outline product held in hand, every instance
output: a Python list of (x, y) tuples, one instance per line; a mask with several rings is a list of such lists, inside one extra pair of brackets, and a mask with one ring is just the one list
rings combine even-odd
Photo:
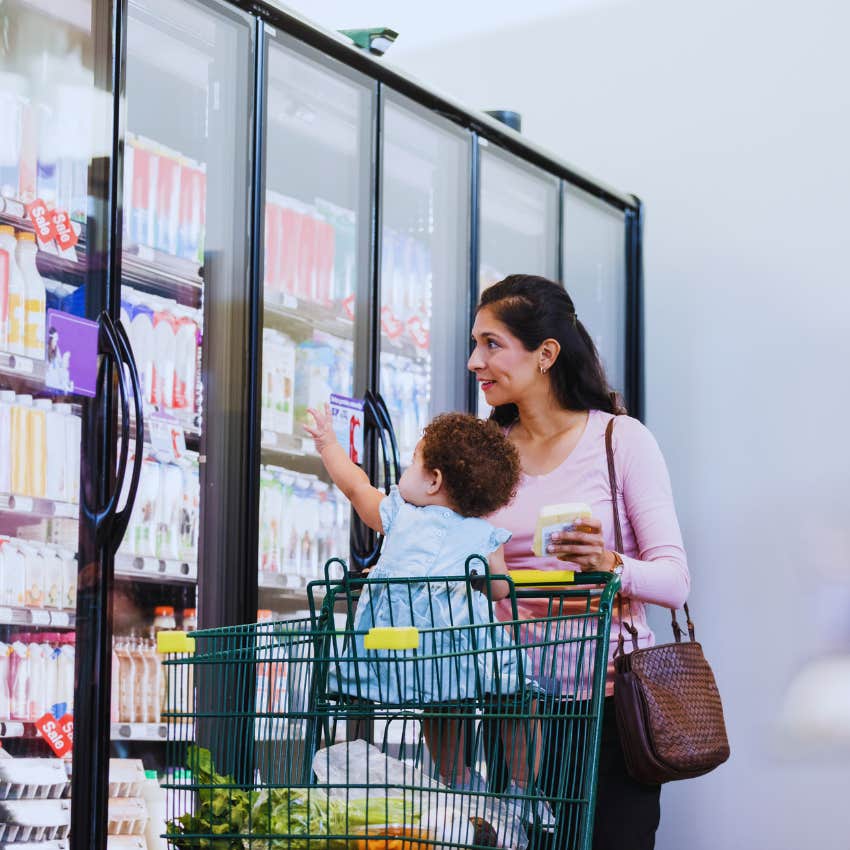
[(591, 518), (592, 514), (591, 508), (585, 503), (578, 502), (545, 506), (541, 509), (538, 519), (533, 541), (533, 552), (538, 557), (547, 557), (552, 535), (575, 529), (581, 525), (580, 520)]

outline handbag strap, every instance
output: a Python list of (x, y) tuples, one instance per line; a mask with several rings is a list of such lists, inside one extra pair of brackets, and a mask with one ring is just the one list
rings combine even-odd
[[(607, 460), (614, 526), (615, 551), (623, 555), (623, 546), (622, 529), (618, 504), (613, 446), (613, 433), (615, 421), (618, 416), (614, 415), (610, 420), (606, 429), (605, 438)], [(618, 606), (619, 632), (617, 646), (614, 657), (618, 656), (624, 652), (624, 642), (623, 629), (624, 625), (623, 609), (623, 593), (618, 593)], [(631, 603), (629, 599), (629, 622), (625, 623), (625, 627), (631, 638), (634, 650), (638, 649), (638, 633), (633, 621)], [(680, 642), (683, 632), (678, 622), (675, 609), (671, 609), (671, 625), (676, 643)], [(691, 619), (687, 603), (683, 604), (690, 641), (695, 641), (695, 627)]]

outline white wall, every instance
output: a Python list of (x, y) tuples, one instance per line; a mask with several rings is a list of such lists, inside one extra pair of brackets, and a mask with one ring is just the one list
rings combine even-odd
[(665, 788), (659, 849), (713, 850), (744, 848), (845, 850), (850, 844), (845, 823), (849, 750), (822, 757), (793, 753), (774, 728), (777, 709), (793, 674), (805, 661), (831, 648), (850, 652), (850, 501), (846, 429), (850, 413), (847, 367), (850, 362), (850, 215), (850, 64), (846, 42), (850, 16), (847, 2), (641, 0), (591, 9), (390, 58), (433, 85), (477, 107), (519, 109), (526, 134), (590, 173), (641, 196), (646, 204), (646, 299), (648, 423), (659, 439), (671, 469), (694, 578), (693, 600), (697, 625), (725, 699), (734, 758), (711, 776)]

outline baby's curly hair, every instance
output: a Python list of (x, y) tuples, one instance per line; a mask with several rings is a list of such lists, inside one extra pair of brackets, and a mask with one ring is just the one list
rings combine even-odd
[(515, 495), (520, 480), (520, 460), (517, 451), (495, 422), (460, 413), (447, 413), (438, 416), (425, 428), (419, 448), (424, 466), (428, 469), (441, 471), (448, 498), (459, 514), (469, 517), (479, 517), (488, 515), (509, 503)]

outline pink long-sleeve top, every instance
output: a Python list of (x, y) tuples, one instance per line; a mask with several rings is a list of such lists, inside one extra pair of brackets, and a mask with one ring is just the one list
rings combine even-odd
[[(631, 621), (637, 629), (639, 647), (653, 646), (655, 638), (647, 623), (645, 603), (679, 608), (688, 598), (690, 579), (681, 534), (675, 510), (669, 474), (657, 442), (646, 427), (631, 417), (619, 416), (614, 427), (613, 442), (618, 503), (623, 537), (623, 572), (621, 578), (623, 595), (631, 600)], [(504, 550), (508, 569), (566, 569), (570, 565), (551, 557), (537, 558), (532, 552), (532, 540), (539, 512), (545, 506), (569, 502), (585, 502), (591, 507), (593, 516), (601, 520), (606, 550), (615, 551), (614, 527), (604, 434), (612, 414), (591, 409), (584, 432), (572, 452), (557, 468), (543, 475), (523, 474), (515, 500), (488, 518), (495, 525), (513, 532)], [(549, 603), (542, 600), (520, 600), (518, 614), (523, 621), (547, 616)], [(620, 629), (616, 604), (612, 619), (606, 694), (613, 693), (613, 657)], [(502, 600), (497, 607), (500, 619), (513, 619), (509, 602)], [(562, 669), (574, 664), (566, 650), (559, 659)], [(630, 635), (624, 631), (627, 652), (632, 648)], [(629, 603), (624, 606), (624, 620), (629, 621)], [(564, 684), (563, 691), (573, 690), (574, 686)]]

